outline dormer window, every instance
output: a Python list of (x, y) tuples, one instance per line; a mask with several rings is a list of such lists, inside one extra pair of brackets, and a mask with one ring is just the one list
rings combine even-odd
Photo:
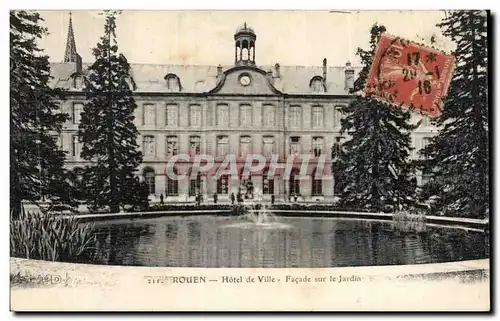
[(310, 82), (310, 88), (312, 92), (325, 92), (324, 81), (323, 83), (323, 78), (319, 76), (316, 76), (312, 78)]
[(77, 74), (73, 76), (73, 87), (76, 89), (81, 89), (83, 86), (83, 76)]
[(174, 74), (169, 74), (165, 76), (166, 83), (168, 91), (174, 92), (178, 92), (181, 91), (182, 88), (181, 87), (180, 80), (178, 76)]

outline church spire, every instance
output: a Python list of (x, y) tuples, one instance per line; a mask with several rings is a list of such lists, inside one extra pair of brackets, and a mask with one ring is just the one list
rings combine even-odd
[(65, 53), (64, 58), (64, 62), (78, 62), (79, 55), (78, 54), (76, 48), (76, 46), (74, 34), (72, 23), (72, 14), (70, 10), (69, 15), (69, 23), (67, 39)]

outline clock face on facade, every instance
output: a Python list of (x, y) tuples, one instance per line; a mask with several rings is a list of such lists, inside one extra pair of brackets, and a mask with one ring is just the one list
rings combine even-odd
[(241, 76), (240, 76), (239, 80), (241, 84), (241, 85), (246, 86), (247, 86), (251, 83), (251, 79), (250, 78), (248, 75), (243, 75)]

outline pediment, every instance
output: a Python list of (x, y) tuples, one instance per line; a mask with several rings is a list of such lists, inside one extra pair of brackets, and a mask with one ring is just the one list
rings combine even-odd
[(244, 66), (238, 66), (225, 71), (221, 76), (221, 78), (217, 85), (210, 93), (225, 94), (257, 95), (271, 95), (282, 94), (272, 84), (266, 72), (256, 67)]

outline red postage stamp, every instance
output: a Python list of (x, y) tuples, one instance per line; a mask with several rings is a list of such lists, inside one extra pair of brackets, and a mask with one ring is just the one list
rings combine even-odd
[(447, 93), (456, 59), (451, 55), (447, 55), (442, 52), (393, 36), (385, 34), (381, 37), (372, 65), (364, 92), (377, 99), (408, 108), (422, 113), (434, 118), (441, 114), (442, 106), (442, 99)]

